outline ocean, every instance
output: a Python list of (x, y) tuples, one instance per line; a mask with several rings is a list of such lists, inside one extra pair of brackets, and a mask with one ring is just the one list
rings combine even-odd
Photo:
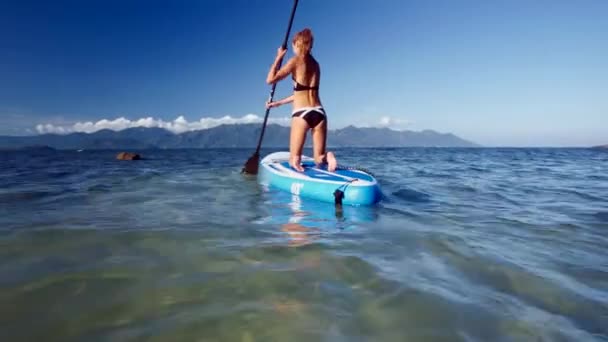
[[(385, 149), (337, 149), (340, 164), (368, 168), (378, 179), (385, 198), (375, 207), (346, 207), (338, 213), (332, 205), (261, 188), (254, 177), (240, 174), (241, 168), (254, 149), (174, 150), (142, 150), (143, 161), (116, 161), (117, 151), (0, 151), (0, 341), (511, 341), (608, 341), (608, 151), (591, 149), (457, 148), (389, 148)], [(262, 156), (276, 150), (262, 149)]]

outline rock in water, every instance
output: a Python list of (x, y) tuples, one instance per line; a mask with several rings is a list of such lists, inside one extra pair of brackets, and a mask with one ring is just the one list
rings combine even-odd
[(140, 160), (141, 158), (141, 156), (140, 155), (136, 153), (126, 152), (121, 152), (117, 154), (116, 159), (121, 160)]

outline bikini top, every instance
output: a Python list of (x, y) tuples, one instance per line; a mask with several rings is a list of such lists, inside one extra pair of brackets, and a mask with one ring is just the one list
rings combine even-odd
[(292, 78), (295, 83), (296, 83), (293, 89), (294, 91), (313, 90), (317, 90), (319, 89), (319, 85), (315, 86), (309, 86), (303, 85), (298, 82), (295, 79), (295, 77), (292, 73)]

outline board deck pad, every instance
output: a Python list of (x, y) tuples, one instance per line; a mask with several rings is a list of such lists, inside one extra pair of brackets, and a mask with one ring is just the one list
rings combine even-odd
[[(340, 166), (333, 172), (328, 171), (326, 164), (317, 166), (314, 162), (304, 162), (302, 165), (305, 171), (300, 173), (312, 179), (316, 179), (331, 180), (339, 182), (344, 181), (348, 181), (354, 178), (368, 181), (372, 181), (373, 179), (370, 175), (361, 171), (345, 168)], [(288, 161), (276, 163), (291, 171), (298, 172), (290, 166)], [(281, 170), (272, 163), (269, 166), (280, 172)]]

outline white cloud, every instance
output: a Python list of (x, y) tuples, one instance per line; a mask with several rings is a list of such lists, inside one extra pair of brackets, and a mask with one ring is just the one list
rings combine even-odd
[(381, 127), (385, 127), (395, 129), (402, 129), (406, 126), (410, 125), (410, 121), (398, 118), (393, 118), (388, 116), (384, 116), (382, 117), (381, 117), (377, 125), (377, 126)]
[[(104, 129), (108, 129), (118, 131), (129, 128), (138, 127), (154, 127), (163, 128), (175, 133), (179, 133), (210, 128), (224, 124), (236, 124), (261, 123), (264, 119), (254, 114), (248, 114), (241, 117), (222, 116), (218, 118), (208, 117), (195, 121), (189, 122), (182, 116), (177, 117), (174, 121), (166, 121), (149, 117), (132, 120), (122, 117), (113, 120), (103, 119), (96, 122), (78, 122), (72, 125), (65, 126), (61, 125), (45, 124), (40, 124), (36, 126), (36, 131), (41, 134), (49, 133), (62, 134), (66, 134), (76, 132), (81, 132), (90, 133)], [(285, 125), (289, 125), (290, 118), (285, 117), (283, 118), (269, 118), (267, 122)]]
[(360, 121), (354, 126), (364, 127), (389, 128), (393, 130), (404, 130), (412, 126), (412, 122), (408, 120), (404, 119), (387, 116), (381, 116), (379, 117), (371, 114), (366, 117), (374, 121), (365, 121), (367, 120)]

